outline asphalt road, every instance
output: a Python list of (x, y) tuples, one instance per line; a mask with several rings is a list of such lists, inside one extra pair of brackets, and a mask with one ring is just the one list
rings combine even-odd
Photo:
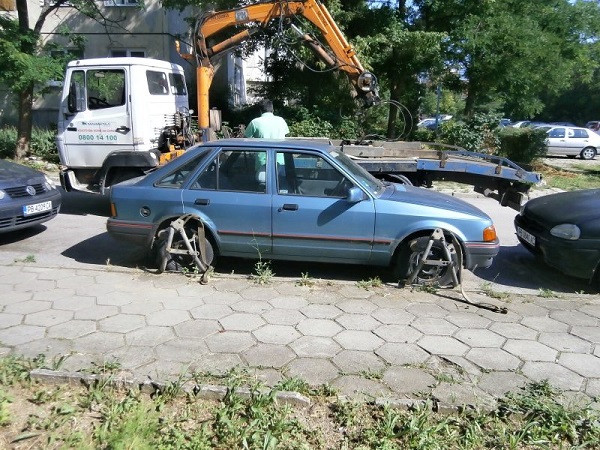
[[(58, 217), (42, 225), (26, 230), (0, 235), (0, 260), (9, 262), (35, 259), (36, 263), (46, 267), (92, 268), (104, 265), (132, 268), (152, 268), (143, 251), (113, 240), (106, 231), (106, 219), (109, 214), (109, 204), (107, 199), (99, 196), (79, 193), (63, 193), (63, 207)], [(535, 294), (543, 290), (549, 290), (563, 297), (571, 293), (595, 293), (586, 281), (567, 277), (537, 260), (519, 245), (514, 232), (513, 221), (516, 211), (499, 205), (495, 200), (473, 196), (464, 198), (486, 212), (495, 222), (501, 241), (500, 253), (490, 268), (463, 273), (463, 284), (467, 290), (477, 290), (485, 286), (498, 292)], [(381, 270), (362, 266), (331, 265), (303, 263), (275, 263), (271, 266), (275, 276), (300, 278), (304, 272), (312, 278), (352, 281), (366, 280), (380, 274)], [(252, 274), (255, 262), (236, 259), (219, 260), (216, 271), (222, 273)]]

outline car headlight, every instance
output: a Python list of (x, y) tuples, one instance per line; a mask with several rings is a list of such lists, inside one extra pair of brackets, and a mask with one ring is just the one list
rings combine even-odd
[(554, 227), (549, 231), (554, 236), (559, 238), (571, 240), (575, 240), (579, 239), (581, 233), (579, 227), (574, 224), (561, 224)]
[(56, 189), (56, 186), (53, 180), (47, 176), (45, 176), (45, 185), (46, 191), (48, 191)]
[(0, 190), (0, 200), (4, 199), (4, 198), (6, 195), (4, 191), (2, 190)]

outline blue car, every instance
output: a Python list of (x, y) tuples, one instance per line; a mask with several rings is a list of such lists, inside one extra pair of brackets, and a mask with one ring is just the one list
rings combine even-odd
[[(185, 154), (143, 177), (126, 181), (110, 188), (112, 217), (108, 219), (107, 229), (113, 237), (157, 250), (161, 247), (161, 231), (167, 229), (173, 220), (185, 215), (188, 238), (196, 242), (200, 223), (206, 237), (206, 260), (213, 263), (218, 255), (245, 258), (363, 264), (393, 268), (396, 278), (403, 279), (414, 273), (435, 229), (443, 230), (446, 239), (433, 241), (426, 263), (412, 280), (419, 283), (450, 284), (453, 278), (451, 265), (431, 261), (448, 261), (450, 256), (455, 263), (467, 269), (489, 267), (499, 250), (499, 243), (492, 220), (476, 207), (456, 198), (424, 189), (381, 181), (370, 174), (337, 148), (326, 144), (304, 140), (227, 139), (205, 143), (189, 149)], [(183, 239), (175, 244), (183, 248)]]
[(61, 195), (50, 178), (41, 172), (11, 161), (0, 159), (0, 233), (6, 233), (38, 225), (50, 220), (58, 215), (61, 205)]

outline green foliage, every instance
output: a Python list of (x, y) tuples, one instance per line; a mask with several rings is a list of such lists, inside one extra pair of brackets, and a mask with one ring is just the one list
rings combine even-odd
[(331, 137), (333, 129), (332, 124), (318, 117), (311, 117), (289, 125), (290, 130), (289, 137)]
[(540, 157), (543, 157), (546, 153), (546, 148), (545, 141), (546, 135), (544, 130), (539, 130), (528, 128), (518, 128), (506, 127), (500, 131), (499, 137), (501, 141), (501, 145), (497, 155), (503, 156), (515, 162), (525, 164), (530, 164)]
[[(58, 152), (55, 141), (56, 137), (56, 130), (50, 130), (34, 127), (32, 131), (32, 137), (30, 147), (31, 156), (35, 156), (41, 158), (46, 161), (54, 163), (59, 163)], [(12, 158), (17, 140), (17, 131), (15, 127), (8, 127), (0, 128), (0, 159)]]
[(452, 120), (442, 123), (440, 130), (440, 141), (447, 144), (459, 146), (471, 151), (475, 151), (492, 154), (496, 153), (500, 145), (498, 134), (497, 135), (500, 117), (495, 114), (476, 114), (466, 121), (460, 121)]
[(290, 132), (288, 136), (293, 137), (323, 137), (331, 139), (356, 139), (359, 135), (359, 127), (357, 119), (345, 116), (337, 116), (321, 111), (315, 106), (311, 111), (303, 107), (287, 108), (283, 114), (288, 119), (289, 123)]

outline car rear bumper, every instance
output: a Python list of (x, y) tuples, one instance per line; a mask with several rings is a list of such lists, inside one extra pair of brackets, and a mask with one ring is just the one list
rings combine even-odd
[(107, 221), (107, 230), (111, 236), (118, 240), (127, 242), (144, 247), (150, 245), (152, 241), (154, 233), (153, 224), (127, 221), (110, 218)]

